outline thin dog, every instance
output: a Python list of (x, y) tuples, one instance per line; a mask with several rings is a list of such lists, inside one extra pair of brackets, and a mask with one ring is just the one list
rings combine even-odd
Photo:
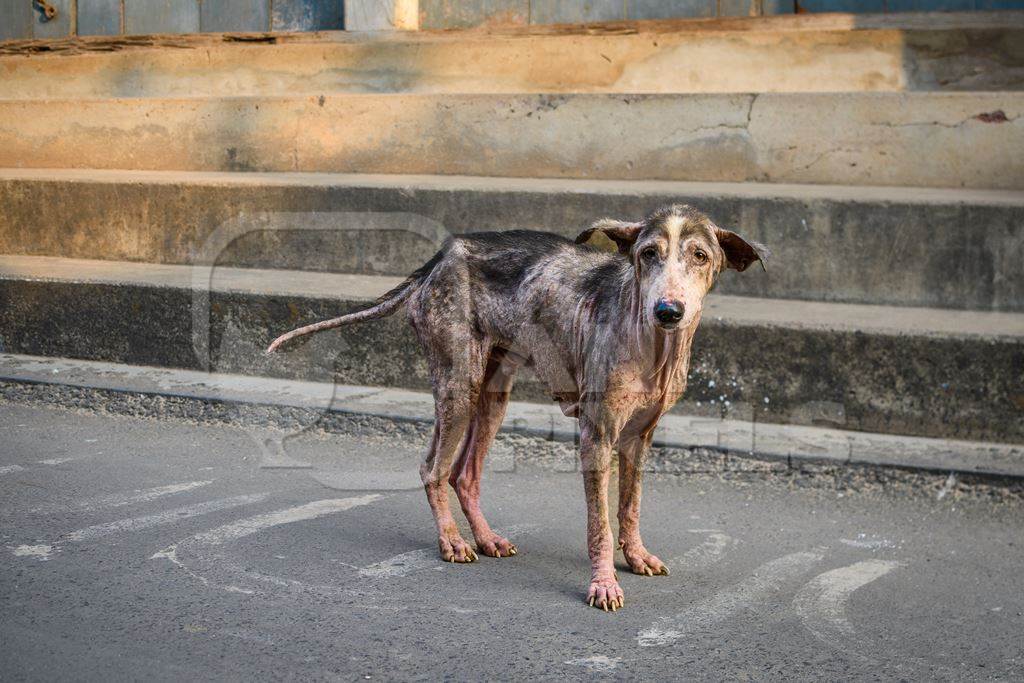
[[(567, 415), (579, 419), (581, 460), (587, 504), (591, 581), (585, 598), (590, 605), (614, 611), (625, 604), (614, 566), (614, 548), (608, 508), (608, 491), (613, 453), (619, 455), (619, 545), (632, 572), (644, 575), (668, 574), (668, 567), (642, 543), (639, 527), (642, 468), (657, 422), (685, 391), (693, 335), (699, 323), (705, 297), (721, 271), (730, 268), (740, 271), (768, 256), (766, 249), (714, 224), (706, 215), (686, 205), (673, 205), (656, 210), (638, 222), (602, 219), (572, 241), (549, 233), (520, 231), (468, 234), (450, 239), (431, 260), (365, 310), (297, 329), (274, 340), (267, 352), (298, 336), (391, 315), (404, 305), (428, 362), (434, 394), (436, 419), (431, 444), (420, 470), (427, 497), (436, 522), (440, 555), (448, 562), (473, 562), (478, 556), (459, 531), (449, 506), (447, 486), (453, 485), (480, 553), (493, 557), (515, 556), (517, 547), (491, 529), (480, 509), (480, 483), (485, 455), (502, 422), (517, 368), (531, 367)], [(613, 246), (609, 252), (588, 243), (601, 240)]]

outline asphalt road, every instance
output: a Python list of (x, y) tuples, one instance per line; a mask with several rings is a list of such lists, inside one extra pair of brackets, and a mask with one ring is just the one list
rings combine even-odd
[(431, 518), (414, 473), (425, 444), (422, 433), (303, 434), (285, 442), (287, 455), (312, 466), (306, 469), (267, 469), (257, 441), (276, 434), (238, 427), (102, 415), (6, 403), (0, 407), (0, 674), (3, 680), (334, 679), (646, 678), (651, 680), (690, 679), (1022, 679), (1024, 671), (1024, 508), (969, 496), (836, 491), (826, 487), (793, 488), (770, 476), (724, 481), (713, 475), (650, 475), (645, 489), (643, 527), (648, 547), (671, 565), (671, 577), (638, 577), (619, 567), (627, 607), (613, 614), (589, 608), (582, 601), (588, 580), (580, 477), (547, 459), (513, 465), (508, 445), (500, 449), (484, 482), (484, 505), (494, 526), (512, 536), (520, 554), (466, 565), (443, 564), (436, 555)]

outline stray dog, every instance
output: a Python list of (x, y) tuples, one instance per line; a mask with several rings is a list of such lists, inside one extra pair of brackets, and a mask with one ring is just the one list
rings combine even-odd
[[(587, 504), (591, 580), (586, 598), (590, 605), (613, 611), (625, 604), (613, 564), (614, 546), (608, 514), (608, 490), (613, 452), (619, 454), (619, 545), (633, 573), (645, 575), (668, 574), (668, 567), (644, 546), (638, 529), (643, 462), (659, 419), (683, 393), (687, 378), (692, 338), (700, 320), (703, 301), (721, 271), (729, 267), (741, 272), (767, 255), (766, 248), (716, 226), (706, 215), (684, 204), (658, 209), (637, 223), (602, 219), (572, 241), (549, 233), (520, 231), (469, 234), (450, 239), (434, 257), (366, 310), (296, 329), (274, 340), (267, 353), (293, 338), (327, 329), (388, 316), (404, 305), (429, 365), (437, 415), (431, 443), (420, 473), (436, 523), (440, 553), (446, 562), (474, 562), (478, 556), (460, 534), (449, 506), (447, 484), (453, 485), (480, 553), (493, 557), (515, 556), (517, 547), (491, 529), (480, 510), (480, 480), (485, 455), (504, 417), (516, 369), (528, 365), (545, 382), (565, 414), (579, 419), (581, 458)], [(596, 239), (614, 245), (614, 253), (585, 243)]]

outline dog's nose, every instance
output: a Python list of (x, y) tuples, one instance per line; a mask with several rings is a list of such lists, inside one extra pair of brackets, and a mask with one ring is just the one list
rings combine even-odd
[(660, 323), (667, 325), (673, 325), (679, 322), (683, 318), (684, 308), (682, 302), (663, 299), (659, 299), (655, 305), (654, 310), (655, 316)]

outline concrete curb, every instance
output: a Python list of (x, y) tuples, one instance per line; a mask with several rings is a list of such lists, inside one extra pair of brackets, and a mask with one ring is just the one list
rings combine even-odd
[[(331, 413), (373, 416), (396, 421), (426, 423), (433, 421), (433, 399), (428, 393), (372, 387), (287, 380), (66, 359), (7, 354), (0, 354), (0, 382), (59, 385), (98, 390), (182, 398), (194, 401), (315, 410)], [(888, 435), (810, 427), (746, 422), (667, 414), (655, 435), (655, 446), (686, 449), (698, 447), (763, 460), (854, 465), (1024, 478), (1024, 446), (1018, 445)], [(574, 441), (577, 425), (554, 406), (515, 401), (510, 405), (503, 430), (558, 441)]]
[[(702, 325), (695, 338), (687, 394), (672, 413), (824, 427), (926, 437), (1024, 443), (1024, 426), (1018, 401), (1024, 357), (1024, 315), (871, 306), (718, 296), (707, 298)], [(430, 389), (427, 366), (404, 316), (333, 330), (271, 357), (264, 353), (267, 343), (285, 330), (360, 308), (395, 283), (392, 278), (304, 272), (157, 265), (28, 257), (0, 257), (0, 343), (2, 352), (39, 356), (77, 358), (117, 363), (423, 391)], [(513, 399), (545, 403), (551, 394), (531, 373), (523, 373), (513, 392)]]

